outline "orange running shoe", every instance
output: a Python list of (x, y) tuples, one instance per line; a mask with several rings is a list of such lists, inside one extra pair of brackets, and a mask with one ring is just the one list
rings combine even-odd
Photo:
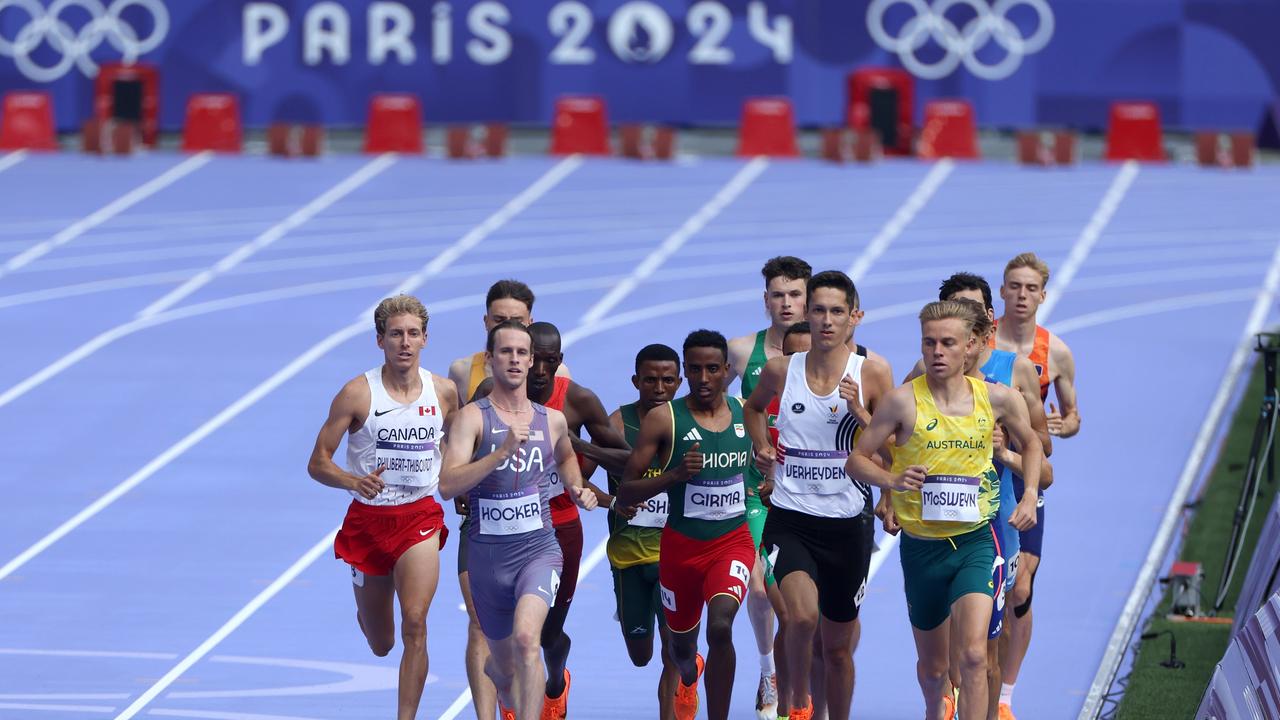
[(942, 699), (944, 707), (943, 712), (943, 720), (954, 720), (956, 709), (956, 702), (950, 694), (945, 694)]
[(514, 710), (503, 706), (499, 700), (499, 711), (501, 720), (516, 720), (516, 716)]
[(1016, 720), (1009, 704), (1003, 703), (998, 704), (998, 720)]
[(813, 707), (812, 698), (810, 697), (807, 701), (807, 705), (805, 708), (801, 709), (792, 708), (788, 717), (788, 720), (812, 720), (813, 712)]
[[(696, 678), (692, 685), (686, 686), (682, 680), (678, 681), (674, 702), (674, 713), (677, 720), (695, 720), (699, 706), (698, 682)], [(700, 678), (705, 668), (705, 661), (699, 652), (695, 658), (697, 669), (697, 677)]]
[(565, 687), (562, 693), (558, 698), (544, 697), (544, 701), (541, 714), (541, 720), (564, 720), (567, 716), (567, 700), (571, 682), (570, 672), (565, 667), (564, 674)]

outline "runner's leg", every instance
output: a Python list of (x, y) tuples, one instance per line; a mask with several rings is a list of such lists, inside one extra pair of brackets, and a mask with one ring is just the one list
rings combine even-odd
[(439, 575), (439, 552), (440, 532), (413, 546), (398, 558), (392, 574), (401, 609), (401, 633), (403, 652), (399, 673), (398, 720), (413, 720), (417, 713), (429, 667), (427, 651), (427, 619), (428, 611), (438, 585)]

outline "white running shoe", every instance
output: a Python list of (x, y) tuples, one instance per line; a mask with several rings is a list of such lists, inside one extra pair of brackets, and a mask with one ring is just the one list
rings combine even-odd
[(778, 699), (776, 674), (761, 675), (756, 697), (756, 712), (758, 720), (776, 720), (777, 714)]

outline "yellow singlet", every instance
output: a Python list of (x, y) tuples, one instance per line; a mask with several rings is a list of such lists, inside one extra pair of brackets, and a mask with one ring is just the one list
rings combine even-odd
[(916, 412), (914, 432), (905, 445), (894, 448), (892, 472), (897, 475), (913, 464), (928, 468), (925, 487), (919, 491), (892, 492), (892, 501), (897, 520), (904, 530), (912, 536), (926, 538), (944, 538), (957, 536), (977, 529), (994, 516), (999, 507), (998, 477), (992, 465), (992, 431), (994, 417), (987, 388), (982, 380), (966, 376), (973, 394), (974, 412), (964, 416), (944, 416), (937, 407), (928, 386), (926, 375), (912, 380)]
[(485, 352), (481, 351), (474, 354), (471, 361), (467, 392), (466, 397), (463, 401), (464, 403), (470, 399), (474, 394), (479, 384), (487, 378), (485, 359)]

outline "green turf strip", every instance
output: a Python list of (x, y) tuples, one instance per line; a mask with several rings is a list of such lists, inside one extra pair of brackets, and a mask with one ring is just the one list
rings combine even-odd
[[(1229, 644), (1232, 625), (1207, 625), (1166, 620), (1171, 598), (1166, 590), (1154, 615), (1143, 625), (1143, 633), (1172, 631), (1176, 637), (1178, 658), (1186, 662), (1186, 668), (1173, 670), (1159, 664), (1169, 658), (1170, 645), (1168, 635), (1143, 641), (1116, 718), (1126, 720), (1193, 718), (1215, 667)], [(1258, 356), (1247, 391), (1234, 415), (1228, 437), (1195, 511), (1178, 558), (1202, 563), (1205, 574), (1202, 590), (1202, 610), (1210, 610), (1221, 574), (1228, 540), (1263, 392), (1262, 364)], [(1263, 479), (1241, 556), (1220, 617), (1232, 617), (1241, 586), (1246, 575), (1259, 534), (1277, 490)]]

